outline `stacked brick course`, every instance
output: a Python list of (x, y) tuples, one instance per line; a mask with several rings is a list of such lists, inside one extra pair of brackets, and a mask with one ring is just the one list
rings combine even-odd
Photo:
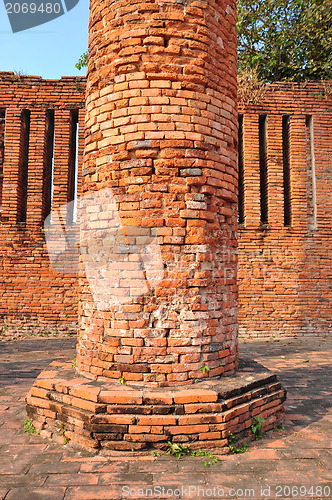
[(218, 381), (211, 380), (195, 384), (195, 389), (179, 387), (161, 389), (144, 388), (131, 384), (130, 387), (113, 383), (97, 382), (77, 377), (70, 363), (53, 362), (37, 379), (27, 398), (27, 412), (42, 435), (62, 443), (64, 438), (77, 446), (97, 451), (118, 450), (143, 450), (149, 448), (166, 448), (169, 441), (190, 444), (191, 449), (218, 449), (218, 454), (227, 452), (229, 433), (245, 441), (253, 439), (251, 428), (254, 417), (260, 416), (265, 419), (262, 426), (263, 431), (271, 430), (282, 422), (284, 411), (285, 391), (273, 374), (255, 369), (255, 373), (242, 373), (235, 377), (223, 378)]
[[(67, 330), (75, 331), (77, 321), (77, 276), (73, 274), (60, 274), (50, 265), (46, 248), (43, 227), (47, 209), (56, 209), (62, 204), (68, 202), (68, 186), (71, 115), (74, 110), (79, 110), (80, 134), (80, 145), (78, 153), (78, 169), (82, 158), (84, 95), (85, 81), (71, 77), (55, 80), (44, 80), (39, 77), (25, 77), (10, 73), (0, 73), (0, 197), (1, 201), (0, 224), (0, 307), (1, 329), (4, 333), (20, 330), (28, 330), (32, 332)], [(54, 113), (54, 149), (52, 206), (47, 207), (46, 194), (51, 198), (50, 187), (45, 186), (45, 181), (50, 174), (50, 168), (46, 173), (47, 137), (47, 115), (50, 111)]]

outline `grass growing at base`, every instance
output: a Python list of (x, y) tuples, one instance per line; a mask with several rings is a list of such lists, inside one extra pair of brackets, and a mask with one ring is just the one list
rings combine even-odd
[(23, 425), (23, 431), (28, 434), (32, 435), (34, 434), (38, 434), (38, 432), (33, 423), (31, 418), (28, 418), (24, 420)]

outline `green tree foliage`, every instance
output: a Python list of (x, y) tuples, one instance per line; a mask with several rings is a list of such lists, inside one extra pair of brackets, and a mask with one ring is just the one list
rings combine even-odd
[(75, 67), (79, 70), (80, 70), (84, 67), (87, 67), (88, 61), (88, 51), (85, 51), (80, 57), (78, 61), (75, 65)]
[(332, 79), (332, 0), (239, 0), (238, 7), (239, 71), (255, 69), (259, 78), (267, 82), (276, 81), (295, 81)]

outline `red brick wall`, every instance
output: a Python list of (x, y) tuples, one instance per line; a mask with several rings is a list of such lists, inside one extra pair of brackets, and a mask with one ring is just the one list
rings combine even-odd
[[(43, 221), (46, 215), (44, 195), (45, 187), (46, 138), (46, 118), (47, 110), (54, 110), (55, 124), (54, 155), (54, 186), (52, 210), (68, 201), (69, 130), (72, 110), (79, 109), (80, 135), (81, 146), (78, 157), (78, 169), (81, 164), (82, 152), (85, 81), (71, 77), (57, 80), (43, 80), (38, 77), (21, 77), (12, 73), (0, 73), (0, 188), (1, 192), (0, 233), (0, 328), (3, 333), (10, 333), (12, 326), (33, 331), (56, 331), (62, 328), (73, 328), (77, 321), (77, 276), (73, 274), (59, 274), (49, 263), (43, 230)], [(22, 118), (22, 110), (30, 110), (30, 128), (28, 149), (23, 129)], [(24, 185), (24, 155), (28, 160), (27, 190)]]
[[(244, 209), (245, 221), (239, 231), (239, 271), (238, 275), (240, 315), (240, 334), (260, 336), (306, 334), (326, 334), (331, 332), (331, 152), (332, 147), (331, 130), (332, 109), (331, 88), (328, 83), (284, 84), (270, 85), (259, 103), (239, 106), (239, 112), (244, 114)], [(64, 78), (59, 81), (45, 81), (37, 77), (20, 77), (6, 73), (0, 73), (0, 197), (2, 204), (0, 227), (0, 315), (2, 327), (14, 323), (24, 328), (39, 325), (43, 328), (77, 321), (77, 292), (75, 275), (62, 275), (50, 267), (41, 228), (42, 216), (42, 170), (44, 150), (45, 113), (48, 108), (55, 109), (55, 175), (53, 207), (66, 203), (68, 198), (68, 152), (70, 108), (79, 108), (81, 125), (80, 158), (83, 146), (83, 110), (85, 79)], [(17, 224), (20, 133), (20, 116), (22, 109), (31, 109), (30, 153), (28, 191), (26, 224)], [(260, 226), (260, 197), (258, 114), (267, 114), (268, 225)], [(282, 132), (282, 118), (284, 114), (290, 115), (291, 227), (284, 227)], [(313, 190), (309, 133), (305, 118), (310, 114), (313, 118), (313, 124), (316, 189)], [(6, 110), (6, 137), (3, 149), (4, 124), (2, 110)], [(1, 190), (2, 170), (5, 174)], [(315, 190), (316, 204), (312, 198)]]
[[(271, 84), (258, 104), (240, 105), (240, 113), (244, 114), (243, 136), (244, 190), (244, 211), (245, 219), (239, 230), (239, 268), (238, 281), (239, 287), (240, 335), (267, 336), (314, 334), (330, 334), (332, 329), (332, 256), (331, 233), (332, 212), (331, 177), (332, 137), (331, 133), (332, 117), (332, 87), (329, 83), (285, 84)], [(260, 182), (258, 120), (258, 114), (267, 115), (267, 160), (268, 224), (262, 225), (260, 221)], [(282, 128), (283, 115), (290, 115), (289, 138), (290, 194), (291, 224), (286, 228), (284, 221), (283, 154)], [(312, 117), (314, 139), (310, 141), (310, 116)], [(314, 155), (315, 175), (311, 172)]]

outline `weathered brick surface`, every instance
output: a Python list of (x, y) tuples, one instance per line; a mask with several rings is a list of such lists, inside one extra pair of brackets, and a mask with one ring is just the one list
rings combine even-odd
[[(0, 80), (0, 268), (0, 317), (3, 333), (10, 333), (11, 328), (16, 329), (47, 330), (74, 329), (77, 321), (77, 277), (73, 274), (60, 274), (50, 266), (42, 227), (46, 209), (45, 194), (47, 177), (45, 173), (47, 142), (47, 114), (51, 109), (54, 113), (54, 186), (52, 210), (68, 202), (69, 142), (69, 132), (71, 116), (71, 110), (78, 109), (80, 125), (80, 145), (78, 153), (79, 169), (81, 164), (82, 150), (85, 81), (71, 77), (58, 80), (43, 80), (39, 77), (21, 77), (12, 73), (0, 73)], [(28, 170), (27, 189), (24, 188), (22, 174), (23, 141), (22, 110), (30, 110), (30, 127), (28, 155)], [(26, 215), (22, 203), (26, 197)]]
[[(331, 83), (279, 84), (268, 85), (265, 94), (258, 103), (244, 106), (240, 104), (240, 112), (244, 114), (244, 148), (244, 222), (239, 231), (239, 329), (241, 335), (262, 336), (278, 336), (316, 334), (332, 334), (332, 300), (331, 289), (332, 271), (331, 220), (332, 208), (331, 185), (331, 157), (332, 151), (331, 128), (332, 123), (331, 108)], [(267, 115), (268, 224), (260, 224), (258, 114)], [(291, 222), (286, 228), (284, 222), (282, 122), (283, 115), (290, 115), (289, 149), (290, 171), (290, 202)], [(312, 137), (310, 137), (310, 120), (312, 120)]]
[[(91, 196), (105, 188), (112, 190), (116, 208), (112, 208), (109, 191), (81, 216), (82, 239), (88, 242), (85, 258), (95, 262), (94, 253), (103, 246), (102, 233), (115, 231), (117, 215), (121, 220), (124, 243), (133, 246), (140, 237), (151, 238), (155, 233), (160, 247), (163, 265), (161, 280), (141, 294), (134, 284), (143, 267), (138, 254), (120, 260), (120, 251), (112, 250), (117, 271), (110, 259), (89, 278), (89, 285), (82, 280), (77, 365), (79, 373), (94, 379), (118, 379), (121, 375), (128, 381), (159, 386), (190, 383), (196, 380), (234, 372), (237, 355), (236, 216), (236, 140), (237, 134), (235, 0), (196, 2), (195, 6), (159, 1), (147, 3), (138, 1), (127, 5), (115, 0), (110, 5), (97, 1), (93, 2), (90, 15), (89, 67), (87, 83), (85, 159), (84, 163), (83, 194)], [(97, 287), (102, 288), (101, 272), (107, 276), (113, 272), (115, 285), (109, 294), (123, 299), (122, 303), (99, 308), (89, 292), (95, 278)], [(202, 395), (202, 401), (211, 401), (208, 394)], [(135, 305), (134, 309), (126, 309), (126, 305)], [(211, 370), (202, 373), (204, 365)]]

